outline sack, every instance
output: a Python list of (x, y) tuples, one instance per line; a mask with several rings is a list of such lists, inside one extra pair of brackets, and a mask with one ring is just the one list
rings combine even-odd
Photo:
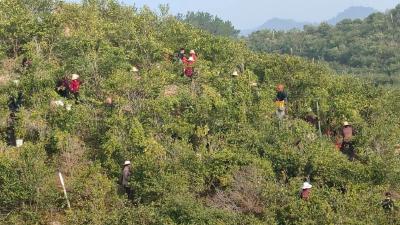
[(275, 103), (278, 109), (280, 110), (284, 110), (285, 108), (285, 101), (276, 101)]

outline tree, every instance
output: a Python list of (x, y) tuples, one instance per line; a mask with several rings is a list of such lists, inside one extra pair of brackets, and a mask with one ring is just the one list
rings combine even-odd
[(211, 34), (228, 37), (237, 37), (240, 32), (239, 30), (236, 30), (230, 21), (225, 21), (218, 17), (219, 16), (214, 16), (209, 13), (205, 12), (189, 12), (185, 15), (178, 15), (177, 18), (182, 21), (190, 24), (194, 26), (195, 27), (202, 29), (211, 33)]

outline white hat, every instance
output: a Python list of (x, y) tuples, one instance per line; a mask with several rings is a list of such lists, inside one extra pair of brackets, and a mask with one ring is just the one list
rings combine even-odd
[(188, 61), (193, 62), (194, 60), (194, 58), (193, 57), (189, 57)]
[(238, 76), (238, 72), (235, 70), (232, 74), (232, 76)]
[(56, 100), (58, 101), (54, 101), (53, 104), (57, 106), (62, 106), (63, 107), (64, 106), (64, 102), (61, 100)]
[(131, 165), (131, 162), (129, 161), (125, 161), (123, 165), (126, 166), (127, 165)]
[(305, 189), (311, 189), (312, 187), (312, 185), (308, 182), (304, 182), (302, 187), (303, 191)]
[(72, 105), (71, 104), (67, 104), (66, 106), (66, 110), (69, 111), (72, 109)]
[(346, 120), (343, 124), (343, 126), (350, 126), (352, 125), (348, 122)]
[(72, 74), (72, 80), (76, 80), (79, 79), (79, 75), (77, 74)]
[(257, 82), (252, 82), (250, 85), (253, 87), (257, 87), (258, 86)]
[(194, 50), (190, 50), (190, 54), (195, 54), (195, 51)]
[(133, 72), (139, 72), (138, 68), (135, 66), (133, 66), (131, 70)]

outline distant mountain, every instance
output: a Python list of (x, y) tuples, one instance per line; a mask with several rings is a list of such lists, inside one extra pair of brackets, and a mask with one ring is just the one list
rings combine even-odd
[(307, 22), (298, 22), (294, 20), (290, 19), (286, 19), (274, 18), (269, 20), (257, 29), (270, 29), (281, 30), (285, 31), (293, 29), (303, 29), (304, 25), (311, 24)]
[[(253, 32), (260, 30), (267, 29), (272, 30), (287, 31), (293, 29), (303, 29), (304, 25), (310, 25), (314, 23), (308, 22), (300, 22), (290, 19), (274, 18), (269, 20), (259, 27), (255, 29), (243, 30), (241, 32), (242, 35), (247, 35)], [(360, 6), (351, 7), (343, 11), (333, 18), (326, 21), (328, 24), (334, 25), (339, 22), (345, 19), (363, 19), (374, 13), (378, 11), (372, 8)]]
[(329, 24), (334, 25), (341, 21), (345, 19), (353, 19), (351, 20), (358, 19), (363, 19), (376, 12), (378, 11), (373, 8), (360, 6), (356, 7), (351, 7), (340, 13), (335, 17), (327, 21)]

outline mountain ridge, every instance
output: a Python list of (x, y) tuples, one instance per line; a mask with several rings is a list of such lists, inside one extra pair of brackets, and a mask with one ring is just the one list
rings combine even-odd
[[(306, 21), (297, 21), (293, 19), (281, 18), (274, 17), (274, 18), (268, 20), (260, 26), (254, 29), (248, 29), (242, 30), (241, 34), (245, 36), (253, 32), (265, 29), (281, 31), (287, 31), (293, 29), (297, 29), (302, 30), (305, 25), (315, 25), (319, 23), (308, 22)], [(345, 19), (363, 19), (376, 12), (379, 11), (371, 7), (359, 6), (353, 6), (345, 9), (344, 11), (340, 12), (334, 17), (324, 21), (323, 19), (320, 23), (326, 22), (331, 25), (334, 25), (341, 21)]]

